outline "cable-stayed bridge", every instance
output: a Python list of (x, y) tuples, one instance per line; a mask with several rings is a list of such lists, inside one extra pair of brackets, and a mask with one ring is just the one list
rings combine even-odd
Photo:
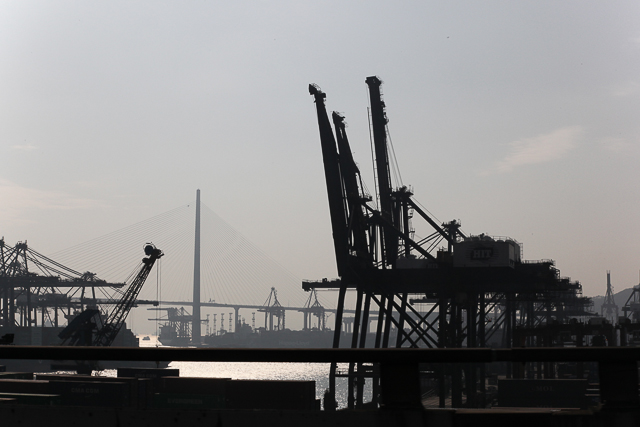
[[(50, 255), (52, 259), (66, 266), (81, 271), (90, 271), (106, 281), (123, 282), (138, 268), (142, 246), (147, 242), (152, 242), (165, 253), (140, 293), (139, 300), (159, 301), (161, 306), (191, 306), (193, 299), (194, 267), (194, 246), (196, 205), (194, 201), (124, 228)], [(225, 221), (202, 202), (200, 217), (200, 294), (201, 306), (208, 309), (202, 312), (201, 319), (212, 310), (237, 307), (255, 310), (268, 304), (273, 288), (277, 291), (277, 298), (284, 303), (283, 309), (297, 311), (308, 304), (309, 294), (302, 289), (301, 280), (273, 259)], [(332, 301), (320, 294), (317, 299), (327, 312), (334, 312)]]

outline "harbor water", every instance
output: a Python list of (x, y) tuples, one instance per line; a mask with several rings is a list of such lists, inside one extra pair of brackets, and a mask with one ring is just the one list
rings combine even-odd
[[(171, 362), (169, 368), (179, 369), (180, 377), (203, 377), (241, 379), (270, 380), (285, 380), (316, 381), (316, 399), (322, 399), (325, 391), (329, 386), (329, 377), (330, 365), (326, 363), (280, 363), (240, 362)], [(336, 378), (336, 401), (339, 409), (347, 406), (347, 378)], [(150, 336), (150, 340), (140, 340), (140, 346), (157, 346), (156, 336)], [(105, 376), (117, 376), (117, 370), (107, 369), (97, 374)], [(365, 387), (365, 401), (371, 401), (371, 387)], [(339, 368), (348, 369), (348, 364), (339, 364)]]

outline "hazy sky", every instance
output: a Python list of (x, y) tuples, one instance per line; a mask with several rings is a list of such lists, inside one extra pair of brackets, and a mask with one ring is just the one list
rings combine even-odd
[(10, 245), (25, 239), (42, 254), (53, 253), (193, 201), (199, 187), (205, 204), (299, 278), (335, 277), (336, 273), (315, 108), (306, 86), (316, 82), (327, 94), (327, 108), (345, 114), (351, 144), (370, 189), (374, 189), (367, 121), (367, 76), (378, 75), (382, 79), (391, 135), (404, 184), (413, 186), (417, 199), (441, 221), (460, 219), (464, 233), (509, 236), (523, 243), (525, 259), (555, 259), (562, 275), (582, 282), (586, 295), (604, 294), (607, 269), (617, 290), (638, 284), (640, 240), (638, 163), (640, 158), (640, 4), (636, 1), (515, 1), (447, 2), (425, 1), (297, 1), (169, 2), (4, 1), (0, 3), (0, 233)]

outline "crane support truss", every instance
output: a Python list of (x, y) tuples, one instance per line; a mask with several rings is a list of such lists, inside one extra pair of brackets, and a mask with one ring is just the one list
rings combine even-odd
[(82, 311), (88, 307), (96, 307), (98, 303), (110, 302), (109, 293), (114, 293), (126, 285), (122, 283), (109, 283), (90, 272), (81, 273), (65, 266), (41, 254), (28, 246), (27, 242), (19, 242), (13, 247), (5, 243), (4, 239), (0, 239), (0, 329), (11, 332), (17, 328), (28, 328), (46, 325), (59, 327), (76, 312)]
[[(534, 328), (551, 321), (564, 322), (590, 314), (585, 310), (592, 302), (582, 296), (580, 284), (561, 277), (552, 260), (522, 262), (520, 258), (520, 245), (510, 239), (492, 239), (485, 236), (467, 236), (460, 231), (460, 223), (454, 220), (440, 225), (414, 200), (412, 192), (405, 186), (393, 188), (390, 178), (386, 128), (388, 121), (380, 89), (381, 80), (374, 76), (366, 79), (370, 94), (371, 118), (379, 207), (371, 206), (371, 196), (365, 194), (358, 169), (352, 156), (344, 125), (344, 116), (334, 113), (335, 138), (329, 121), (325, 104), (326, 96), (317, 85), (309, 85), (309, 92), (314, 98), (317, 112), (339, 282), (303, 282), (304, 290), (339, 289), (334, 346), (340, 347), (342, 318), (348, 291), (355, 292), (355, 315), (350, 346), (354, 348), (375, 347), (481, 348), (490, 346), (511, 347), (514, 343), (514, 330), (519, 327)], [(472, 364), (460, 370), (439, 371), (440, 403), (444, 407), (444, 376), (450, 376), (452, 406), (482, 406), (485, 386), (483, 365)], [(339, 372), (335, 364), (331, 368), (330, 392), (335, 393), (335, 376), (349, 377), (349, 408), (363, 405), (364, 378), (373, 377), (373, 398), (376, 403), (376, 368), (352, 362), (347, 372)], [(412, 222), (415, 215), (434, 231), (422, 240), (415, 240)], [(500, 263), (489, 263), (488, 258), (508, 247), (510, 259)], [(370, 318), (377, 322), (374, 343), (366, 341)], [(529, 336), (526, 344), (535, 346), (535, 337)], [(463, 377), (467, 399), (463, 402)]]

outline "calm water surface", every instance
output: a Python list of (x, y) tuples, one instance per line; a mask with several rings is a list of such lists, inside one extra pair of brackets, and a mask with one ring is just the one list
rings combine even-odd
[[(212, 377), (217, 378), (281, 380), (307, 380), (316, 382), (316, 398), (322, 399), (324, 392), (329, 386), (329, 373), (330, 365), (323, 363), (280, 363), (216, 362), (171, 362), (169, 368), (178, 368), (182, 377)], [(338, 378), (336, 382), (337, 393), (336, 398), (339, 407), (347, 407), (346, 389), (347, 385), (346, 379)], [(140, 346), (156, 346), (155, 337), (151, 336), (151, 341), (140, 341)], [(113, 370), (105, 370), (100, 375), (117, 377), (117, 372)], [(366, 387), (369, 395), (365, 395), (365, 401), (370, 401), (370, 387)], [(347, 368), (348, 364), (339, 365)]]

